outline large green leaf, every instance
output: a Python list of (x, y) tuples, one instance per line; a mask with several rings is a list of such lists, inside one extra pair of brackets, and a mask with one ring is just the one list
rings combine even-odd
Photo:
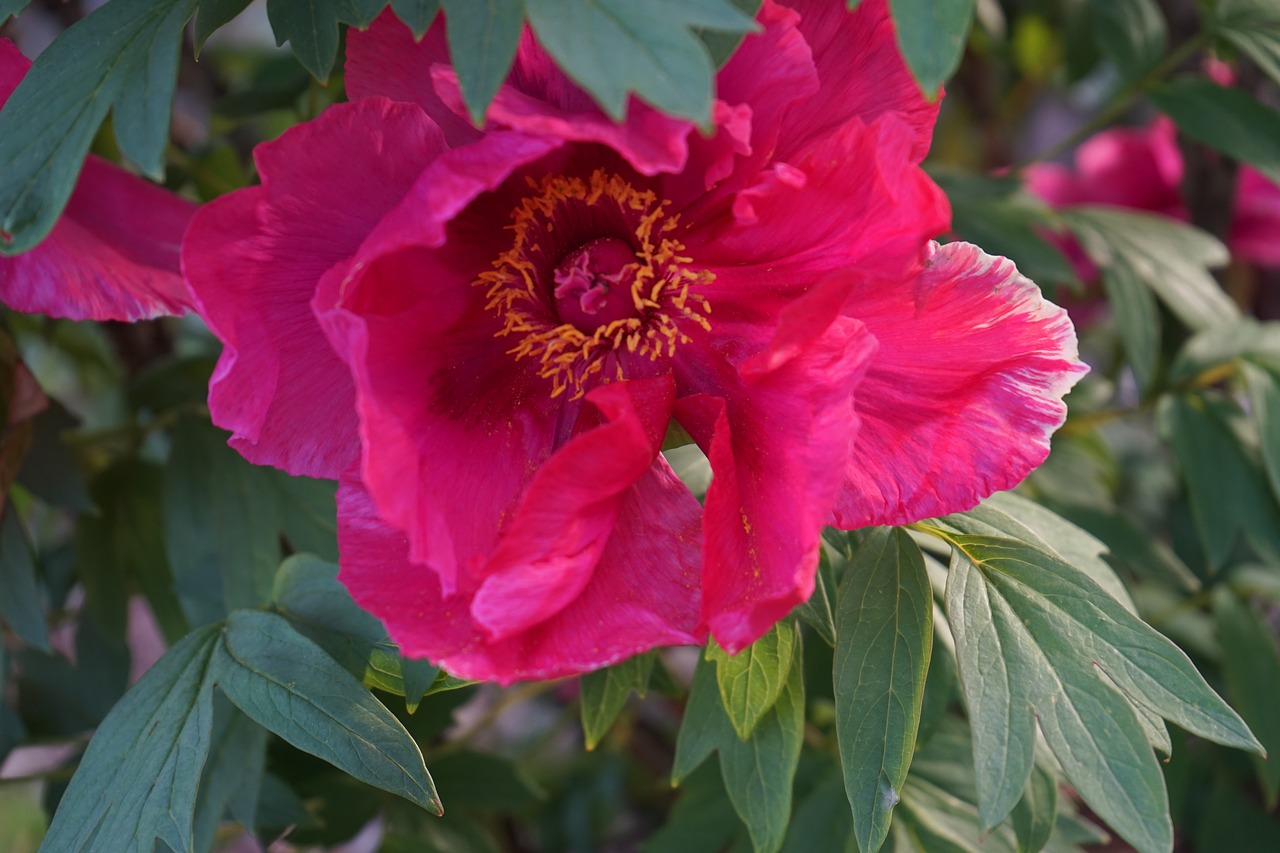
[(1090, 0), (1090, 4), (1097, 42), (1103, 53), (1114, 62), (1125, 80), (1136, 80), (1158, 63), (1164, 54), (1168, 39), (1167, 27), (1159, 6), (1154, 0), (1126, 0), (1122, 3), (1111, 0)]
[(302, 65), (320, 81), (327, 80), (332, 69), (339, 43), (339, 23), (345, 23), (361, 28), (367, 27), (387, 5), (387, 0), (267, 0), (268, 17), (278, 46), (288, 41), (294, 54)]
[(747, 827), (756, 853), (772, 853), (780, 848), (784, 840), (791, 812), (792, 787), (802, 743), (805, 703), (800, 646), (796, 644), (794, 661), (785, 686), (773, 708), (759, 721), (748, 740), (740, 739), (722, 706), (713, 665), (705, 660), (699, 662), (678, 737), (672, 776), (676, 783), (688, 776), (713, 752), (718, 750), (723, 780), (734, 808)]
[(937, 97), (941, 85), (957, 68), (963, 53), (974, 14), (975, 2), (970, 0), (890, 0), (890, 7), (897, 35), (898, 44), (921, 89), (931, 98)]
[(438, 814), (443, 810), (416, 743), (391, 713), (333, 659), (291, 627), (283, 617), (265, 612), (242, 610), (229, 615), (212, 667), (219, 687), (234, 704), (261, 725), (302, 750), (323, 759), (365, 783), (399, 795)]
[(415, 38), (420, 39), (430, 27), (434, 21), (440, 9), (440, 0), (391, 0), (391, 7), (397, 16), (413, 31)]
[(1252, 165), (1275, 182), (1280, 182), (1280, 112), (1261, 103), (1243, 90), (1223, 87), (1207, 79), (1196, 77), (1189, 77), (1167, 83), (1150, 92), (1150, 96), (1160, 110), (1172, 118), (1183, 133), (1245, 163)]
[(913, 756), (933, 638), (933, 598), (921, 551), (904, 529), (877, 528), (866, 537), (846, 571), (839, 590), (836, 617), (836, 644), (833, 673), (837, 733), (845, 784), (859, 850), (876, 853), (883, 844)]
[(723, 707), (740, 738), (747, 739), (758, 722), (774, 705), (786, 684), (798, 639), (797, 628), (787, 621), (776, 625), (756, 642), (736, 655), (730, 655), (712, 640), (707, 646), (706, 657), (716, 663), (716, 676)]
[(447, 35), (451, 59), (470, 116), (477, 126), (483, 126), (486, 109), (506, 77), (512, 65), (523, 28), (524, 14), (523, 0), (441, 0), (447, 23)]
[(249, 4), (252, 0), (200, 0), (194, 23), (193, 36), (195, 50), (197, 56), (210, 35), (239, 15)]
[(53, 853), (152, 853), (158, 838), (178, 852), (193, 849), (192, 822), (201, 770), (210, 747), (212, 680), (209, 663), (218, 638), (218, 628), (211, 626), (196, 631), (172, 648), (115, 706), (96, 732), (58, 808), (41, 849)]
[(1216, 5), (1213, 26), (1216, 33), (1246, 54), (1266, 73), (1276, 82), (1280, 84), (1280, 8), (1271, 0), (1221, 0)]
[(579, 84), (592, 94), (610, 116), (619, 120), (626, 114), (627, 94), (632, 92), (663, 112), (705, 123), (710, 119), (714, 68), (708, 50), (696, 34), (702, 29), (739, 34), (754, 29), (754, 21), (728, 0), (526, 0), (528, 15), (538, 39), (560, 66)]
[(950, 536), (953, 552), (946, 596), (973, 733), (980, 811), (984, 827), (998, 824), (1019, 799), (1030, 775), (1035, 721), (1066, 774), (1085, 802), (1140, 851), (1166, 851), (1173, 844), (1164, 781), (1130, 701), (1210, 740), (1247, 749), (1261, 748), (1239, 717), (1206, 684), (1182, 651), (1123, 607), (1083, 573), (1052, 556), (1017, 541), (983, 536)]
[(1010, 821), (1015, 833), (1018, 853), (1038, 853), (1048, 842), (1053, 830), (1057, 815), (1058, 797), (1058, 781), (1055, 776), (1037, 764), (1033, 771), (1024, 795), (1012, 812)]
[(405, 697), (409, 710), (414, 711), (440, 670), (426, 661), (403, 659), (380, 621), (356, 605), (345, 587), (337, 580), (338, 566), (318, 559), (309, 554), (291, 556), (282, 563), (276, 576), (273, 596), (276, 607), (295, 629), (319, 646), (353, 675), (369, 686)]
[(1199, 330), (1236, 321), (1240, 313), (1207, 270), (1224, 264), (1230, 259), (1226, 247), (1208, 233), (1163, 216), (1110, 207), (1081, 205), (1063, 211), (1063, 217), (1092, 260), (1105, 269), (1122, 259), (1129, 271), (1156, 293), (1189, 329)]
[(1217, 392), (1206, 391), (1169, 398), (1163, 401), (1159, 411), (1160, 429), (1170, 440), (1184, 481), (1193, 519), (1210, 565), (1218, 569), (1225, 564), (1241, 534), (1257, 547), (1274, 554), (1280, 554), (1280, 505), (1269, 489), (1260, 463), (1254, 460), (1238, 434), (1243, 415), (1234, 403)]
[(645, 694), (653, 671), (655, 658), (652, 652), (635, 656), (615, 665), (588, 673), (581, 678), (580, 710), (586, 749), (594, 749), (612, 725), (623, 707), (629, 694), (634, 690), (641, 696)]
[(109, 110), (114, 109), (114, 132), (122, 154), (155, 179), (162, 178), (182, 30), (195, 8), (196, 0), (112, 0), (66, 30), (41, 55), (0, 112), (0, 253), (13, 254), (31, 249), (52, 230), (69, 197), (94, 136)]
[(215, 834), (225, 815), (229, 814), (246, 829), (253, 830), (257, 805), (264, 776), (268, 733), (224, 698), (215, 695), (213, 722), (209, 754), (201, 779), (194, 820), (195, 850), (212, 850)]
[(44, 607), (37, 582), (34, 560), (30, 544), (12, 501), (5, 501), (0, 508), (0, 616), (26, 644), (42, 649), (48, 649), (48, 634), (45, 622)]
[(1223, 672), (1226, 679), (1228, 695), (1267, 749), (1268, 757), (1252, 756), (1257, 773), (1266, 797), (1268, 810), (1273, 810), (1280, 798), (1280, 742), (1280, 656), (1274, 631), (1251, 607), (1226, 588), (1220, 587), (1214, 591), (1212, 600), (1218, 636), (1223, 648)]

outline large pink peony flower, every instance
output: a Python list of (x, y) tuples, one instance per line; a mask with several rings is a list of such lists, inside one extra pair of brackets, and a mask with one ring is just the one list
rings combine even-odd
[[(196, 206), (99, 158), (88, 157), (63, 216), (48, 237), (34, 249), (13, 257), (0, 257), (0, 302), (16, 310), (74, 319), (135, 320), (186, 312), (191, 304), (179, 270), (179, 249), (183, 233)], [(8, 100), (31, 64), (9, 40), (0, 38), (0, 107)]]
[[(209, 394), (213, 415), (245, 457), (299, 474), (339, 478), (340, 577), (410, 655), (426, 656), (462, 676), (503, 681), (585, 672), (660, 644), (702, 642), (708, 633), (738, 651), (811, 594), (823, 523), (849, 528), (903, 522), (963, 509), (1021, 479), (1046, 456), (1049, 435), (1064, 419), (1063, 394), (1083, 372), (1069, 321), (1008, 263), (968, 245), (930, 243), (949, 223), (945, 198), (920, 169), (937, 110), (921, 96), (896, 51), (884, 0), (865, 0), (853, 14), (826, 0), (765, 1), (754, 34), (719, 75), (713, 136), (633, 102), (626, 123), (615, 126), (527, 37), (481, 133), (468, 125), (439, 25), (420, 44), (389, 14), (348, 41), (347, 91), (355, 99), (257, 149), (262, 184), (221, 198), (198, 212), (184, 244), (183, 267), (203, 314), (226, 345)], [(659, 454), (673, 418), (708, 454), (715, 478), (701, 507)]]
[[(1190, 218), (1181, 190), (1185, 166), (1177, 142), (1176, 125), (1164, 115), (1142, 128), (1116, 128), (1094, 135), (1077, 150), (1073, 169), (1059, 164), (1035, 164), (1025, 171), (1028, 189), (1055, 208), (1084, 204), (1103, 204), (1163, 214), (1185, 221)], [(1242, 260), (1262, 266), (1280, 266), (1280, 188), (1250, 166), (1240, 166), (1227, 242), (1232, 252)], [(1096, 273), (1087, 263), (1081, 269), (1081, 276), (1092, 279)]]

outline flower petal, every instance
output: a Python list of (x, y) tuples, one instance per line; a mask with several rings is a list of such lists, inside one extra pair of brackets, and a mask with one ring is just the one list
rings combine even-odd
[[(274, 465), (297, 475), (336, 478), (358, 453), (352, 384), (347, 369), (331, 350), (309, 306), (323, 273), (355, 252), (361, 240), (400, 199), (443, 145), (439, 131), (417, 106), (377, 99), (332, 107), (315, 120), (288, 130), (281, 138), (256, 149), (262, 185), (234, 192), (205, 206), (195, 217), (183, 249), (183, 268), (205, 320), (226, 346), (209, 387), (213, 421), (234, 433), (231, 444), (252, 462)], [(365, 165), (359, 173), (347, 167), (354, 161)]]
[(866, 325), (880, 346), (854, 397), (860, 424), (843, 491), (834, 511), (834, 523), (846, 529), (903, 523), (969, 509), (991, 493), (1015, 486), (1048, 455), (1050, 434), (1065, 420), (1064, 395), (1088, 369), (1077, 359), (1076, 338), (1065, 311), (1043, 300), (1036, 285), (1020, 275), (1009, 260), (988, 256), (972, 244), (954, 243), (933, 247), (931, 259), (916, 281), (899, 284), (858, 278), (849, 298), (850, 311)]
[(360, 605), (379, 617), (405, 655), (428, 658), (459, 677), (511, 684), (515, 680), (559, 678), (603, 667), (658, 646), (699, 642), (706, 637), (696, 631), (699, 602), (698, 580), (699, 506), (660, 456), (625, 496), (611, 537), (582, 592), (556, 614), (520, 632), (492, 641), (471, 615), (470, 589), (443, 596), (436, 573), (410, 560), (405, 536), (381, 520), (368, 494), (354, 476), (345, 477), (338, 492), (339, 541), (342, 567), (339, 577)]
[(1249, 166), (1242, 166), (1239, 173), (1234, 212), (1229, 238), (1232, 251), (1244, 260), (1263, 266), (1280, 267), (1280, 187)]
[[(96, 157), (89, 156), (62, 217), (48, 237), (34, 249), (13, 257), (0, 258), (0, 301), (18, 311), (75, 319), (132, 320), (187, 313), (191, 302), (179, 272), (179, 243), (196, 205)], [(0, 105), (4, 104), (31, 64), (8, 39), (0, 39)]]
[(771, 345), (710, 384), (703, 372), (716, 356), (708, 349), (697, 353), (694, 367), (679, 362), (686, 385), (709, 385), (707, 392), (686, 397), (677, 402), (677, 419), (707, 452), (714, 475), (705, 503), (702, 622), (725, 648), (734, 653), (752, 642), (812, 593), (821, 529), (841, 485), (841, 472), (833, 460), (846, 459), (857, 427), (852, 394), (877, 345), (862, 324), (840, 314), (848, 287), (832, 280), (784, 309)]
[(800, 29), (809, 44), (822, 86), (816, 95), (792, 107), (785, 116), (783, 132), (778, 142), (777, 159), (790, 162), (795, 151), (823, 138), (855, 116), (868, 124), (884, 113), (895, 113), (912, 128), (911, 160), (919, 164), (928, 152), (941, 98), (931, 102), (924, 97), (901, 56), (886, 0), (863, 0), (853, 12), (847, 12), (845, 4), (828, 0), (781, 0), (801, 14)]

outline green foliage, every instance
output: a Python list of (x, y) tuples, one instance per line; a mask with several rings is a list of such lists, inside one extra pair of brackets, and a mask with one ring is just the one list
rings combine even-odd
[(487, 0), (483, 4), (472, 0), (441, 0), (446, 17), (449, 49), (454, 61), (460, 87), (473, 123), (483, 127), (485, 110), (510, 70), (523, 28), (524, 12), (522, 0)]
[(586, 748), (594, 749), (613, 724), (632, 690), (643, 697), (648, 688), (656, 659), (652, 653), (646, 653), (631, 658), (613, 666), (584, 675), (581, 680), (581, 718)]
[(839, 592), (836, 617), (837, 640), (834, 669), (836, 731), (858, 849), (872, 853), (880, 849), (888, 834), (892, 808), (898, 803), (913, 752), (933, 640), (932, 595), (921, 552), (905, 531), (880, 528), (868, 535), (846, 571)]
[(6, 23), (8, 19), (18, 14), (29, 4), (30, 0), (0, 0), (0, 24)]
[(1269, 0), (1219, 0), (1214, 9), (1215, 16), (1211, 23), (1215, 33), (1249, 57), (1275, 81), (1280, 82), (1280, 10)]
[(1183, 133), (1243, 162), (1253, 165), (1273, 181), (1280, 182), (1280, 112), (1264, 105), (1246, 93), (1236, 89), (1225, 88), (1207, 80), (1196, 78), (1184, 78), (1166, 84), (1153, 91), (1151, 96), (1156, 105), (1173, 119)]
[(1126, 80), (1135, 80), (1151, 70), (1162, 59), (1168, 40), (1167, 26), (1156, 0), (1132, 0), (1122, 3), (1109, 2), (1105, 0), (1090, 0), (1089, 4), (1095, 28), (1097, 42), (1102, 52), (1114, 62)]
[(715, 662), (716, 678), (723, 708), (739, 737), (746, 741), (759, 721), (777, 702), (787, 682), (790, 670), (795, 658), (795, 647), (799, 641), (797, 631), (792, 625), (780, 623), (753, 644), (735, 655), (730, 655), (713, 641), (708, 644), (706, 658)]
[(896, 28), (898, 43), (906, 60), (922, 90), (932, 97), (936, 97), (942, 82), (952, 74), (959, 64), (973, 19), (975, 0), (948, 0), (942, 3), (929, 0), (890, 0), (890, 6)]

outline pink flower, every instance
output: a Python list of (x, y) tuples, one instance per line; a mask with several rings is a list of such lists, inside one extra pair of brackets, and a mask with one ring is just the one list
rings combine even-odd
[[(419, 43), (390, 15), (348, 40), (347, 92), (355, 99), (257, 149), (262, 184), (216, 200), (197, 214), (184, 245), (183, 267), (208, 323), (227, 344), (209, 393), (213, 415), (245, 457), (299, 474), (339, 478), (340, 577), (410, 655), (425, 656), (466, 677), (503, 681), (561, 676), (603, 666), (657, 645), (702, 642), (709, 631), (730, 650), (740, 650), (812, 593), (821, 526), (895, 524), (967, 508), (995, 490), (1011, 487), (1040, 462), (1065, 412), (1061, 397), (1081, 373), (1070, 322), (1009, 264), (967, 245), (929, 242), (949, 225), (946, 199), (918, 167), (927, 150), (937, 108), (923, 99), (896, 51), (884, 0), (865, 0), (852, 15), (839, 3), (799, 0), (790, 8), (765, 0), (756, 34), (719, 74), (712, 136), (633, 101), (625, 124), (615, 125), (527, 38), (481, 133), (468, 125), (439, 26)], [(672, 418), (707, 452), (715, 477), (702, 507), (659, 454)]]
[[(34, 249), (13, 257), (0, 257), (0, 302), (16, 310), (75, 319), (134, 320), (187, 312), (190, 300), (179, 271), (179, 249), (182, 236), (196, 206), (99, 158), (89, 156), (62, 217), (47, 238)], [(9, 40), (0, 38), (0, 107), (6, 102), (31, 64)]]
[[(1024, 172), (1029, 190), (1056, 208), (1084, 204), (1103, 204), (1163, 214), (1184, 221), (1191, 219), (1181, 192), (1184, 166), (1173, 121), (1161, 115), (1145, 128), (1116, 128), (1095, 135), (1077, 149), (1073, 169), (1057, 164), (1036, 164)], [(1262, 266), (1280, 266), (1280, 188), (1249, 166), (1240, 166), (1228, 242), (1231, 252), (1243, 260)], [(1079, 265), (1082, 278), (1093, 279), (1097, 273), (1088, 262)]]

